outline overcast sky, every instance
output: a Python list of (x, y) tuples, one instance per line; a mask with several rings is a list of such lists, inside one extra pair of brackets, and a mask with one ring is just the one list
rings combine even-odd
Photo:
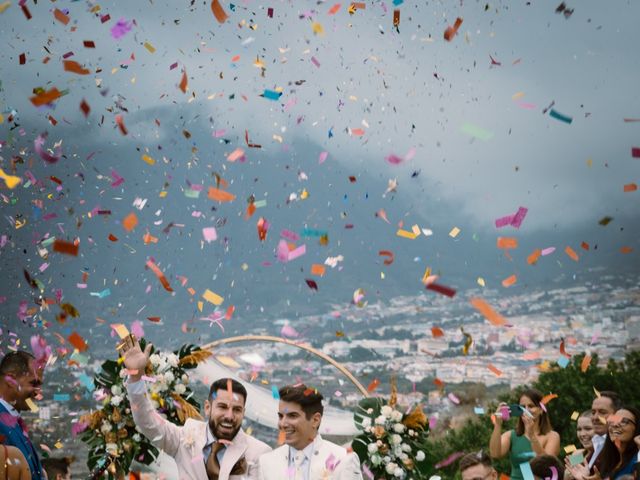
[[(2, 323), (26, 336), (35, 330), (17, 320), (21, 301), (31, 309), (39, 295), (53, 299), (57, 290), (81, 311), (83, 329), (105, 316), (112, 323), (159, 315), (170, 329), (236, 305), (236, 316), (286, 317), (302, 308), (320, 312), (331, 301), (348, 308), (354, 289), (368, 290), (412, 294), (424, 289), (420, 280), (427, 266), (449, 277), (461, 291), (477, 286), (477, 277), (488, 277), (499, 290), (500, 280), (517, 272), (519, 289), (527, 279), (573, 274), (595, 266), (615, 273), (621, 266), (638, 267), (638, 191), (626, 186), (640, 181), (640, 159), (632, 158), (632, 147), (640, 147), (640, 121), (640, 102), (637, 27), (640, 2), (573, 1), (558, 13), (559, 2), (529, 1), (368, 2), (350, 15), (348, 2), (222, 2), (228, 21), (219, 24), (208, 2), (157, 1), (25, 2), (31, 20), (16, 1), (0, 14), (0, 31), (3, 39), (0, 103), (1, 168), (23, 180), (16, 189), (1, 188), (3, 220), (1, 307)], [(282, 265), (275, 256), (283, 229), (302, 234), (304, 227), (329, 234), (329, 245), (320, 245), (317, 235), (292, 241), (306, 247), (306, 255)], [(47, 236), (81, 243), (77, 258), (50, 252), (46, 260), (38, 252), (37, 243)], [(48, 164), (34, 149), (34, 141), (46, 130), (45, 149), (61, 142), (62, 159)], [(215, 185), (217, 173), (237, 199), (222, 205), (207, 198), (207, 189)], [(25, 321), (42, 331), (42, 321), (52, 322), (49, 330), (67, 333), (72, 326), (56, 324), (56, 306)], [(520, 228), (495, 229), (495, 219), (516, 213), (521, 206), (529, 210)], [(36, 108), (30, 100), (36, 88), (66, 93), (51, 104)], [(530, 267), (525, 260), (535, 248), (556, 247), (555, 258)], [(496, 247), (496, 236), (516, 236), (521, 243), (508, 260)], [(395, 235), (399, 225), (408, 230), (415, 224), (435, 234), (410, 241)], [(345, 259), (322, 277), (311, 275), (311, 266), (340, 255)], [(169, 294), (145, 265), (150, 258), (166, 276), (175, 293)], [(265, 242), (258, 238), (256, 223), (261, 216), (271, 224)], [(207, 288), (225, 298), (218, 308), (201, 298)], [(140, 222), (131, 232), (123, 229), (122, 220), (133, 211)], [(251, 195), (262, 205), (250, 219), (243, 218)], [(463, 21), (451, 41), (444, 40), (444, 31), (459, 18)], [(65, 59), (89, 71), (84, 76), (63, 69)], [(218, 240), (204, 242), (202, 228), (217, 227)], [(22, 269), (41, 282), (42, 291), (27, 286)], [(379, 250), (393, 251), (394, 265), (384, 266)], [(577, 264), (563, 253), (568, 245), (581, 255)], [(393, 27), (394, 9), (400, 12), (398, 29)], [(307, 278), (316, 281), (318, 292), (307, 287)], [(121, 116), (127, 135), (116, 124), (116, 115)], [(142, 210), (134, 206), (135, 199), (147, 200)], [(86, 118), (80, 106), (83, 101), (91, 108)], [(613, 218), (606, 227), (597, 223), (606, 216)], [(456, 238), (447, 235), (455, 226), (461, 231)], [(144, 243), (145, 232), (159, 241)], [(30, 174), (43, 183), (27, 184)], [(89, 295), (111, 289), (107, 296)]]

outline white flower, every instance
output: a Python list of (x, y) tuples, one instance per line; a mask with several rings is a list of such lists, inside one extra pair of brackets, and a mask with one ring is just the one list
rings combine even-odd
[(386, 422), (386, 418), (382, 415), (381, 415), (375, 419), (375, 423), (379, 425), (384, 425)]
[(362, 424), (363, 428), (367, 429), (366, 428), (371, 426), (371, 419), (367, 417), (365, 417), (364, 419), (363, 417)]
[(402, 451), (405, 452), (410, 452), (411, 450), (411, 446), (405, 443), (404, 442), (401, 446)]
[(111, 387), (111, 393), (114, 395), (122, 395), (123, 393), (122, 389), (120, 386), (116, 384)]
[(395, 463), (391, 462), (387, 464), (385, 468), (386, 472), (390, 474), (394, 474), (395, 471), (398, 466)]
[(114, 406), (119, 406), (123, 399), (123, 397), (119, 395), (116, 395), (112, 396), (110, 403)]
[(390, 417), (393, 411), (392, 407), (386, 405), (381, 408), (381, 414), (386, 417)]
[(370, 409), (366, 409), (368, 410), (366, 411), (368, 415), (371, 415), (373, 413), (373, 409), (372, 408), (368, 408)]
[(370, 443), (367, 448), (369, 453), (372, 454), (377, 452), (378, 450), (378, 445), (375, 443)]
[(181, 380), (183, 383), (187, 384), (189, 381), (189, 377), (186, 373), (182, 375)]
[(383, 461), (385, 464), (389, 464), (391, 462), (391, 458), (387, 455), (388, 456), (383, 457)]
[(106, 421), (103, 421), (103, 422), (100, 429), (103, 434), (105, 434), (111, 431), (112, 430), (112, 426), (110, 422)]
[(381, 465), (379, 464), (382, 462), (382, 458), (377, 454), (373, 454), (370, 459), (373, 466)]
[(416, 453), (416, 460), (419, 461), (423, 461), (425, 458), (425, 453), (421, 450)]
[(179, 362), (179, 358), (173, 353), (172, 353), (167, 356), (167, 363), (172, 367), (177, 367)]
[(149, 359), (153, 366), (159, 366), (161, 362), (160, 357), (158, 354), (152, 354)]
[(391, 437), (391, 442), (389, 442), (393, 445), (399, 445), (402, 441), (402, 440), (401, 436), (397, 434), (393, 434)]
[(141, 437), (140, 434), (136, 433), (132, 436), (132, 440), (137, 443), (139, 443), (141, 441)]
[(396, 458), (401, 458), (402, 452), (402, 450), (400, 446), (397, 446), (393, 448), (393, 456)]
[(181, 384), (177, 384), (174, 389), (175, 393), (179, 394), (180, 395), (184, 394), (186, 391), (186, 387), (185, 385), (180, 383)]
[(404, 425), (400, 423), (396, 423), (393, 427), (394, 431), (397, 433), (403, 433), (405, 428), (405, 426)]
[(174, 374), (170, 371), (167, 371), (164, 375), (165, 382), (168, 384), (172, 383), (175, 379), (175, 378)]
[(399, 478), (403, 478), (405, 474), (401, 467), (397, 467), (394, 471), (393, 473), (395, 477)]
[(400, 422), (402, 420), (403, 414), (400, 412), (396, 410), (394, 410), (391, 415), (391, 419), (396, 422)]

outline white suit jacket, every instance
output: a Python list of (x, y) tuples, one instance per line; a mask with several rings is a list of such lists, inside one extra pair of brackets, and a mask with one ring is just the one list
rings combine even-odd
[[(142, 393), (137, 393), (139, 388), (131, 388), (131, 384), (127, 384), (127, 390), (134, 421), (138, 430), (146, 436), (154, 446), (162, 450), (175, 459), (178, 469), (180, 480), (208, 480), (205, 465), (205, 460), (202, 452), (206, 442), (207, 423), (203, 421), (188, 419), (183, 426), (178, 426), (161, 417), (154, 408), (146, 392), (146, 387)], [(220, 467), (219, 480), (258, 480), (258, 458), (263, 454), (272, 450), (268, 445), (248, 435), (241, 429), (236, 435), (231, 445), (227, 446)], [(245, 475), (230, 475), (230, 471), (239, 459), (244, 456), (248, 467)]]
[[(328, 441), (322, 439), (319, 434), (314, 441), (314, 447), (310, 462), (309, 475), (309, 480), (363, 480), (359, 460), (356, 454), (347, 452), (345, 448)], [(284, 445), (272, 451), (264, 454), (259, 459), (259, 480), (287, 480), (293, 473), (289, 466), (289, 445)]]

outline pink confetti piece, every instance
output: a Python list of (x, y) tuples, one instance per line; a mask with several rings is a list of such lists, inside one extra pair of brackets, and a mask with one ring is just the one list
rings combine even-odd
[(320, 66), (320, 64), (318, 60), (313, 56), (311, 58), (311, 62), (317, 67), (319, 68)]
[(549, 247), (542, 250), (541, 253), (542, 256), (546, 256), (555, 252), (556, 248), (554, 247)]
[(435, 428), (437, 424), (438, 420), (437, 417), (433, 416), (432, 416), (430, 417), (429, 418), (429, 429), (431, 430)]
[(451, 393), (448, 394), (448, 399), (453, 403), (457, 405), (460, 404), (460, 400), (459, 399), (456, 395), (451, 392)]
[(306, 245), (304, 244), (299, 247), (293, 250), (288, 253), (288, 261), (291, 261), (305, 254), (306, 252)]
[(241, 148), (236, 148), (234, 151), (227, 156), (227, 161), (231, 162), (235, 162), (237, 160), (241, 161), (241, 162), (245, 160), (244, 150)]
[(39, 156), (44, 160), (49, 163), (55, 163), (59, 161), (62, 156), (62, 151), (61, 146), (57, 146), (55, 150), (55, 154), (51, 154), (44, 148), (44, 144), (48, 135), (48, 132), (42, 132), (34, 141), (34, 149)]
[(449, 466), (450, 465), (465, 454), (464, 452), (457, 452), (450, 455), (445, 459), (436, 464), (434, 468), (438, 469)]
[(141, 379), (147, 382), (154, 383), (156, 382), (156, 378), (155, 377), (143, 375), (142, 377), (141, 375)]
[(138, 338), (143, 338), (144, 334), (143, 323), (138, 320), (134, 320), (136, 321), (132, 322), (130, 330), (132, 334)]
[(111, 183), (111, 187), (115, 188), (124, 183), (124, 178), (120, 176), (119, 175), (116, 171), (112, 169), (111, 172), (111, 177), (115, 180)]
[(321, 164), (325, 162), (328, 156), (328, 152), (326, 151), (322, 151), (319, 156), (319, 160), (318, 163)]
[(294, 242), (299, 240), (300, 236), (296, 233), (292, 231), (285, 229), (284, 228), (281, 232), (281, 237), (285, 238)]
[(221, 129), (219, 130), (215, 130), (213, 133), (213, 137), (215, 138), (219, 138), (223, 137), (226, 133), (226, 131), (225, 129)]
[(217, 232), (215, 228), (216, 227), (206, 227), (202, 229), (202, 231), (204, 239), (207, 243), (211, 243), (211, 242), (216, 240), (217, 238)]
[(284, 325), (281, 330), (280, 334), (284, 337), (291, 338), (298, 338), (299, 334), (294, 328), (289, 325)]
[(125, 19), (121, 17), (114, 26), (110, 29), (111, 35), (114, 39), (120, 39), (129, 32), (132, 28), (132, 24)]
[(392, 154), (387, 156), (386, 155), (385, 159), (389, 164), (394, 165), (398, 165), (403, 162), (403, 159), (396, 155)]

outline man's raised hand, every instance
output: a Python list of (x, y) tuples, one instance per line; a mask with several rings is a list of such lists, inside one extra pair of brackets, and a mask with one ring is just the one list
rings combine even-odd
[(140, 380), (148, 363), (152, 346), (151, 344), (147, 344), (145, 349), (143, 352), (138, 341), (130, 336), (126, 338), (121, 350), (124, 360), (124, 366), (129, 372), (131, 382), (136, 382)]

